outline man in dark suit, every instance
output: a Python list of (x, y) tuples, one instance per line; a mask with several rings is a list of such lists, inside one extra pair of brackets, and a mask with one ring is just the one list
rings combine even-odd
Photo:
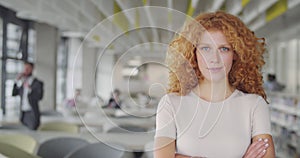
[(34, 64), (29, 62), (25, 62), (24, 65), (24, 71), (20, 74), (17, 76), (16, 81), (13, 88), (13, 92), (12, 95), (15, 96), (19, 95), (21, 99), (21, 104), (20, 108), (21, 112), (20, 120), (24, 125), (33, 130), (36, 130), (40, 124), (40, 113), (38, 103), (42, 98), (43, 96), (43, 82), (34, 77), (33, 77), (32, 73), (34, 68)]

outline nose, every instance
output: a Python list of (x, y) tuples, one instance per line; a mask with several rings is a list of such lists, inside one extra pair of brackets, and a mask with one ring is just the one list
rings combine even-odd
[(210, 60), (209, 59), (210, 63), (219, 63), (221, 61), (220, 56), (218, 49), (213, 49), (211, 53)]

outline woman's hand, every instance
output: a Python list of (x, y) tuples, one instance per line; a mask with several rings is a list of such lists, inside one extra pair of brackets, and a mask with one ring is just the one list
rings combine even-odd
[(203, 157), (198, 157), (188, 156), (180, 154), (175, 154), (175, 158), (205, 158)]
[(262, 158), (266, 153), (268, 146), (269, 148), (268, 139), (264, 139), (264, 140), (260, 138), (259, 140), (258, 138), (258, 141), (253, 142), (248, 148), (244, 156), (242, 157), (245, 158)]
[(191, 158), (191, 156), (188, 156), (179, 154), (175, 154), (175, 158)]

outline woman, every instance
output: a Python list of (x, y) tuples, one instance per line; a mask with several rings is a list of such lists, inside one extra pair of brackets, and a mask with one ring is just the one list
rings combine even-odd
[(155, 138), (155, 157), (160, 158), (169, 158), (174, 157), (179, 158), (192, 157), (253, 158), (260, 157), (271, 158), (275, 157), (273, 141), (270, 132), (270, 123), (266, 97), (263, 87), (262, 75), (260, 71), (264, 64), (263, 55), (265, 51), (265, 43), (263, 38), (257, 38), (252, 31), (249, 30), (241, 20), (234, 16), (223, 12), (219, 11), (214, 13), (208, 13), (200, 15), (186, 25), (181, 32), (179, 36), (174, 39), (169, 46), (167, 62), (171, 69), (169, 79), (169, 93), (162, 98), (159, 104), (157, 115), (157, 126)]

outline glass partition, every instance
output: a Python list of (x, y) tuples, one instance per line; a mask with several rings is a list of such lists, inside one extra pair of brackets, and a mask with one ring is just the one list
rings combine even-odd
[(19, 97), (13, 97), (12, 94), (13, 86), (15, 82), (15, 78), (19, 72), (20, 73), (23, 69), (23, 61), (19, 60), (7, 59), (6, 62), (6, 78), (7, 76), (5, 83), (5, 95), (6, 113), (7, 111), (6, 115), (11, 116), (9, 115), (17, 116), (19, 112), (19, 104), (20, 100)]
[[(1, 17), (0, 18), (0, 58), (2, 59), (3, 52), (2, 51), (3, 47), (2, 49), (3, 37), (3, 21)], [(0, 76), (2, 80), (2, 70), (0, 67)], [(0, 100), (2, 100), (2, 92), (0, 89)], [(2, 106), (0, 106), (1, 107), (0, 110), (0, 116), (2, 116)], [(2, 65), (2, 60), (0, 60), (0, 65)], [(0, 87), (2, 87), (2, 82), (0, 82)]]
[(22, 27), (18, 25), (12, 23), (8, 23), (7, 28), (7, 57), (13, 58), (22, 59), (21, 45), (22, 31)]
[(56, 102), (58, 105), (62, 104), (64, 100), (66, 97), (66, 80), (67, 76), (68, 60), (68, 44), (67, 46), (68, 41), (66, 38), (62, 38), (58, 46), (57, 61), (57, 72), (56, 95), (57, 93)]
[(36, 45), (36, 31), (33, 29), (29, 29), (28, 34), (28, 59), (26, 60), (33, 62), (35, 61)]

